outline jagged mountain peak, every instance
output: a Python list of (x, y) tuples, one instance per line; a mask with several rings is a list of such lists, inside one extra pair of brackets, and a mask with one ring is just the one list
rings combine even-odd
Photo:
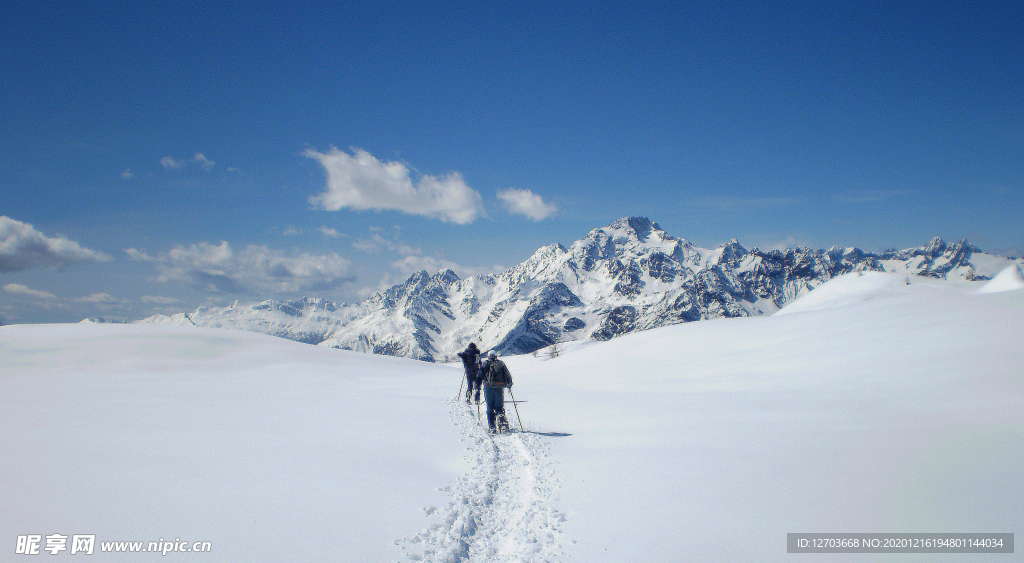
[(457, 282), (461, 279), (454, 271), (449, 268), (444, 268), (431, 277), (431, 280), (445, 287), (447, 287)]
[(640, 242), (644, 242), (652, 232), (657, 231), (664, 234), (664, 231), (657, 224), (652, 222), (649, 218), (641, 216), (634, 216), (618, 220), (615, 224), (619, 224), (624, 221), (627, 228), (634, 233), (636, 237)]
[(941, 237), (936, 236), (924, 247), (921, 248), (924, 254), (932, 256), (936, 256), (945, 251), (947, 244)]
[(677, 238), (666, 232), (657, 224), (644, 217), (623, 217), (606, 226), (592, 230), (586, 237), (573, 243), (569, 251), (574, 262), (579, 265), (586, 271), (592, 270), (597, 261), (617, 259), (623, 261), (642, 260), (654, 253), (666, 254), (680, 259), (691, 246), (688, 242)]
[(982, 252), (979, 248), (970, 243), (965, 237), (960, 242), (951, 244), (940, 237), (936, 236), (928, 244), (916, 249), (911, 249), (915, 254), (936, 257), (949, 252), (955, 253), (964, 251), (977, 252)]
[(534, 253), (526, 262), (539, 262), (552, 259), (566, 253), (567, 249), (558, 242), (538, 248)]
[[(306, 298), (288, 302), (267, 301), (246, 305), (197, 308), (191, 318), (199, 326), (223, 326), (263, 332), (314, 344), (432, 361), (450, 360), (471, 341), (507, 354), (529, 352), (565, 340), (603, 340), (638, 330), (703, 319), (769, 314), (833, 277), (854, 271), (877, 270), (962, 280), (987, 279), (1013, 260), (986, 255), (965, 240), (952, 245), (937, 237), (924, 247), (876, 254), (836, 245), (826, 251), (803, 248), (765, 251), (744, 248), (735, 238), (713, 250), (700, 248), (670, 234), (646, 217), (625, 217), (590, 232), (567, 248), (556, 242), (538, 249), (530, 258), (499, 273), (461, 278), (451, 269), (413, 272), (407, 279), (356, 305), (337, 305), (326, 300)], [(184, 315), (152, 317), (143, 322), (187, 324)]]
[(721, 254), (719, 260), (721, 262), (731, 262), (739, 260), (748, 254), (748, 250), (739, 243), (738, 239), (734, 238), (720, 248)]
[(649, 237), (654, 236), (658, 240), (676, 240), (665, 231), (656, 223), (652, 222), (649, 218), (642, 216), (630, 216), (621, 218), (606, 226), (595, 230), (591, 232), (592, 234), (600, 231), (617, 239), (631, 239), (643, 243), (647, 241)]

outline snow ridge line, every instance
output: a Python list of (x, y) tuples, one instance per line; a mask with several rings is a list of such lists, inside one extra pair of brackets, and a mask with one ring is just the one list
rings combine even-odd
[(423, 509), (428, 516), (439, 520), (415, 535), (395, 541), (405, 552), (406, 560), (442, 563), (520, 562), (527, 563), (552, 562), (560, 554), (561, 524), (566, 517), (552, 507), (557, 487), (557, 480), (551, 467), (549, 449), (542, 436), (532, 433), (510, 433), (493, 436), (486, 434), (486, 422), (478, 423), (475, 405), (456, 402), (449, 407), (449, 414), (465, 439), (473, 444), (467, 448), (472, 467), (455, 485), (441, 488), (452, 493), (452, 501), (446, 509), (439, 511), (436, 506)]

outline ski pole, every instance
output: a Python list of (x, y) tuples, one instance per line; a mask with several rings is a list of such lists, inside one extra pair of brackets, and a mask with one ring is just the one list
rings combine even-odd
[(517, 403), (512, 392), (511, 387), (508, 387), (511, 396), (514, 407), (517, 415), (517, 419), (520, 423), (521, 431), (525, 432), (522, 424), (520, 414), (519, 416), (518, 410)]
[(462, 387), (465, 383), (466, 378), (462, 376), (460, 384), (460, 387), (456, 395), (453, 399), (453, 401), (458, 401), (461, 395), (461, 391)]

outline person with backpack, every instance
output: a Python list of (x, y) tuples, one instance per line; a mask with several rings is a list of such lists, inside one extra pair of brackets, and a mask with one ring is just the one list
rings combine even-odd
[(458, 355), (463, 361), (467, 383), (466, 401), (468, 404), (475, 387), (476, 395), (475, 399), (479, 404), (480, 398), (480, 352), (475, 343), (471, 342), (465, 351), (458, 353)]
[(485, 399), (487, 406), (487, 414), (489, 433), (493, 433), (497, 430), (506, 431), (509, 425), (505, 413), (503, 396), (505, 387), (511, 388), (513, 383), (510, 373), (505, 363), (498, 359), (496, 351), (492, 350), (487, 354), (486, 367), (482, 370)]

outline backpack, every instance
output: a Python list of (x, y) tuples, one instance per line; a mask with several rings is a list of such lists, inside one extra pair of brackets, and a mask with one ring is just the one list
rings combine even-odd
[(508, 383), (508, 373), (507, 368), (504, 363), (494, 359), (490, 364), (487, 378), (490, 385), (494, 387), (506, 387)]

